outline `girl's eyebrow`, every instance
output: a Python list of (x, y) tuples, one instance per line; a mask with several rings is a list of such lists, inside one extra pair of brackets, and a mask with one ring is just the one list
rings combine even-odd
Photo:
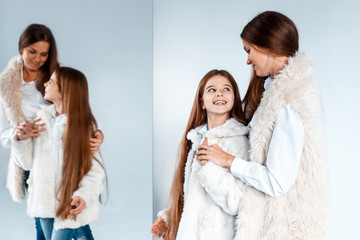
[(211, 85), (206, 88), (207, 89), (211, 88), (209, 87), (214, 87), (214, 85)]

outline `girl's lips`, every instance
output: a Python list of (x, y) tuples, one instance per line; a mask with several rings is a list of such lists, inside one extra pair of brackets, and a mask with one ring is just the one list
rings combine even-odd
[(223, 105), (227, 103), (227, 102), (222, 100), (218, 100), (218, 101), (213, 102), (213, 104), (218, 105)]

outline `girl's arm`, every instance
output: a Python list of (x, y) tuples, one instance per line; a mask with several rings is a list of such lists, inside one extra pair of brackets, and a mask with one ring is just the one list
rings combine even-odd
[[(237, 178), (226, 168), (220, 167), (209, 161), (198, 171), (198, 176), (200, 183), (204, 188), (205, 190), (213, 200), (217, 204), (226, 212), (231, 215), (235, 215), (238, 213), (238, 209), (243, 193), (244, 184), (241, 180)], [(241, 137), (236, 137), (231, 139), (231, 143), (228, 144), (231, 146), (237, 146), (235, 150), (231, 152), (236, 156), (238, 156), (248, 160), (248, 154), (249, 146), (247, 138), (245, 136)]]
[[(97, 200), (103, 189), (103, 184), (105, 177), (105, 171), (103, 167), (98, 161), (102, 162), (102, 159), (99, 153), (97, 153), (99, 152), (95, 153), (92, 162), (92, 166), (90, 170), (81, 180), (79, 184), (79, 188), (73, 193), (73, 200), (77, 197), (79, 197), (85, 201), (85, 204), (89, 204), (91, 202), (95, 200)], [(97, 160), (94, 159), (95, 157)]]

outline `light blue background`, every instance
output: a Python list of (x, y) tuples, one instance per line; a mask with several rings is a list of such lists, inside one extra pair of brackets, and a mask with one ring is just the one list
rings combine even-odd
[(214, 68), (229, 70), (238, 82), (242, 97), (244, 96), (250, 77), (250, 67), (245, 64), (247, 58), (239, 36), (244, 26), (260, 12), (268, 10), (280, 11), (291, 18), (297, 26), (300, 34), (300, 50), (312, 54), (316, 65), (315, 74), (322, 93), (327, 131), (327, 149), (330, 178), (329, 196), (330, 218), (330, 240), (346, 239), (358, 239), (359, 234), (360, 194), (359, 188), (360, 180), (360, 161), (359, 144), (360, 124), (359, 103), (360, 77), (359, 56), (360, 29), (359, 2), (354, 0), (306, 1), (287, 1), (283, 0), (271, 1), (262, 0), (248, 1), (227, 0), (223, 1), (200, 0), (196, 1), (185, 0), (181, 1), (154, 0), (154, 136), (154, 218), (159, 209), (165, 207), (175, 167), (176, 153), (188, 119), (198, 83), (205, 73)]
[[(152, 2), (147, 0), (117, 1), (89, 1), (83, 0), (69, 1), (26, 0), (12, 1), (0, 0), (0, 70), (4, 69), (9, 59), (18, 54), (17, 46), (20, 35), (27, 25), (34, 23), (46, 24), (52, 31), (58, 44), (59, 59), (64, 65), (76, 68), (85, 73), (89, 82), (91, 105), (95, 116), (100, 123), (105, 139), (101, 149), (108, 175), (110, 196), (108, 203), (101, 208), (99, 220), (91, 225), (95, 239), (148, 239), (152, 218)], [(18, 204), (12, 202), (5, 186), (8, 152), (0, 146), (0, 239), (35, 239), (34, 221), (25, 212), (26, 203)]]
[[(250, 77), (250, 68), (245, 64), (246, 58), (239, 35), (244, 25), (257, 14), (266, 10), (277, 10), (287, 15), (297, 24), (300, 35), (300, 49), (311, 54), (316, 62), (315, 73), (323, 95), (327, 132), (327, 142), (330, 178), (330, 239), (356, 239), (360, 234), (358, 223), (360, 193), (357, 186), (360, 182), (360, 153), (355, 149), (359, 147), (360, 121), (358, 93), (360, 84), (357, 78), (360, 74), (359, 61), (360, 24), (359, 5), (356, 0), (308, 1), (263, 0), (247, 1), (228, 0), (220, 1), (206, 0), (189, 1), (155, 0), (109, 1), (69, 1), (24, 0), (12, 1), (0, 0), (0, 70), (4, 69), (9, 59), (17, 54), (18, 38), (25, 27), (32, 22), (42, 23), (50, 27), (57, 41), (60, 61), (65, 65), (77, 68), (85, 73), (89, 80), (92, 109), (105, 135), (102, 151), (108, 173), (110, 188), (110, 198), (108, 204), (102, 207), (99, 220), (91, 225), (96, 239), (150, 239), (149, 230), (157, 212), (165, 205), (172, 179), (178, 145), (183, 134), (198, 83), (204, 74), (211, 69), (216, 68), (229, 70), (236, 78), (243, 97)], [(11, 200), (5, 186), (8, 151), (0, 148), (0, 239), (34, 239), (34, 222), (25, 213), (25, 204), (15, 204)]]

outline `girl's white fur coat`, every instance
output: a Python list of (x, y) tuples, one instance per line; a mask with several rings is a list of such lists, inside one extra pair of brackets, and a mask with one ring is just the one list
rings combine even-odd
[[(198, 132), (203, 126), (190, 130), (186, 138), (192, 141), (192, 147), (188, 154), (185, 167), (184, 196), (184, 207), (179, 226), (177, 236), (177, 240), (233, 240), (235, 232), (234, 226), (239, 204), (241, 200), (244, 183), (235, 177), (230, 173), (229, 169), (220, 167), (210, 162), (201, 167), (196, 159), (195, 155), (201, 140)], [(246, 135), (248, 132), (247, 127), (231, 118), (222, 125), (209, 130), (206, 134), (208, 145), (217, 144), (225, 151), (243, 159), (248, 159), (249, 144)], [(162, 217), (167, 224), (168, 218), (168, 209), (164, 209), (157, 215)]]
[(255, 117), (250, 134), (250, 160), (266, 165), (265, 161), (271, 140), (274, 126), (279, 110), (288, 103), (295, 107), (298, 111), (304, 127), (304, 143), (299, 171), (294, 185), (284, 196), (273, 198), (249, 186), (245, 190), (240, 206), (237, 222), (237, 232), (235, 240), (321, 240), (326, 239), (327, 211), (327, 167), (325, 163), (325, 143), (322, 105), (319, 92), (312, 76), (312, 62), (306, 54), (298, 53), (290, 59), (287, 64), (274, 79), (263, 95)]
[[(10, 124), (10, 126), (15, 127), (21, 122), (25, 121), (25, 117), (22, 109), (21, 86), (21, 57), (19, 56), (10, 60), (8, 65), (4, 71), (0, 75), (0, 95), (4, 110), (5, 110), (5, 114)], [(12, 151), (11, 151), (9, 163), (8, 167), (7, 186), (14, 201), (19, 202), (25, 197), (24, 178), (24, 170), (20, 166), (17, 160)]]
[[(33, 139), (29, 139), (22, 141), (13, 140), (12, 147), (15, 155), (23, 168), (30, 171), (30, 176), (28, 180), (29, 188), (29, 193), (27, 205), (27, 212), (30, 217), (55, 218), (54, 225), (54, 229), (70, 228), (75, 229), (97, 220), (99, 212), (99, 196), (102, 192), (105, 175), (103, 167), (94, 158), (92, 161), (92, 166), (89, 172), (84, 176), (80, 182), (78, 190), (73, 193), (73, 197), (78, 196), (85, 200), (86, 205), (85, 209), (78, 215), (76, 221), (69, 219), (64, 220), (54, 216), (58, 207), (58, 200), (56, 199), (55, 172), (54, 140), (52, 136), (51, 115), (56, 106), (52, 105), (38, 112), (38, 116), (46, 125), (46, 129), (40, 136)], [(67, 119), (63, 117), (63, 121), (60, 127), (65, 128)], [(101, 161), (100, 154), (95, 154), (95, 158)]]

